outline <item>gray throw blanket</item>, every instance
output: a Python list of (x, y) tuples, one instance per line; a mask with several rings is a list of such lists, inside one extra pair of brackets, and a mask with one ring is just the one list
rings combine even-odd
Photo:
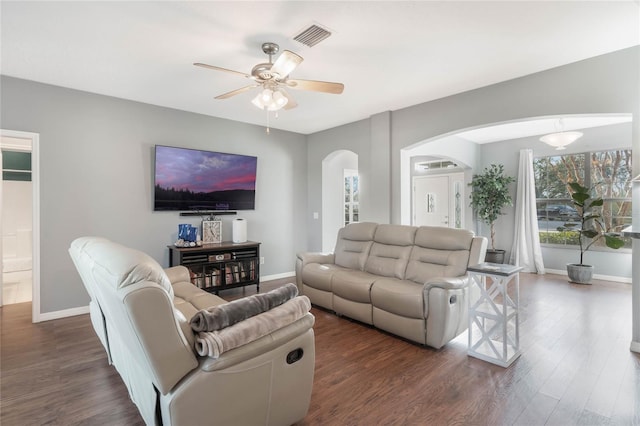
[(190, 323), (191, 327), (195, 332), (220, 330), (264, 312), (276, 307), (297, 296), (298, 292), (297, 286), (291, 282), (286, 285), (265, 293), (257, 294), (199, 311), (191, 318)]
[(294, 322), (306, 315), (311, 308), (311, 304), (307, 296), (298, 296), (275, 308), (220, 330), (195, 333), (195, 348), (197, 353), (202, 356), (208, 356), (212, 358), (218, 358), (222, 353), (254, 341)]

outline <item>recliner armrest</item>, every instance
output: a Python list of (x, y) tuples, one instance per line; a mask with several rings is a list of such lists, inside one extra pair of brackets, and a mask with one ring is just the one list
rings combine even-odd
[(303, 265), (310, 263), (331, 264), (335, 263), (335, 258), (334, 253), (305, 252), (300, 252), (302, 253), (297, 253), (297, 258), (301, 261)]
[(468, 275), (456, 277), (440, 277), (432, 279), (425, 283), (423, 289), (423, 293), (427, 293), (430, 289), (435, 287), (445, 289), (462, 289), (468, 286)]
[(334, 253), (306, 252), (301, 252), (297, 254), (295, 267), (296, 273), (296, 284), (300, 293), (303, 294), (302, 270), (304, 266), (310, 263), (329, 264), (335, 264), (335, 257)]
[(164, 270), (172, 285), (178, 282), (190, 282), (191, 278), (189, 270), (185, 267), (180, 265), (175, 267), (165, 268)]

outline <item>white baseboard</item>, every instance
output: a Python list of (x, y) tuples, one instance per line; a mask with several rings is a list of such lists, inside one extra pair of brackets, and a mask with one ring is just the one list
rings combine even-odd
[[(592, 279), (624, 283), (632, 284), (632, 278), (628, 277), (612, 276), (606, 275), (594, 274)], [(545, 269), (546, 274), (547, 273), (560, 275), (567, 276), (566, 270)]]
[[(80, 307), (74, 308), (58, 311), (43, 313), (39, 315), (35, 322), (39, 322), (46, 321), (63, 318), (85, 314), (89, 314), (89, 306)], [(260, 282), (268, 281), (292, 277), (295, 277), (295, 271), (278, 274), (268, 275), (260, 277)]]
[(292, 272), (287, 272), (279, 274), (268, 275), (264, 276), (260, 276), (260, 282), (262, 282), (280, 279), (292, 277), (295, 277), (295, 271), (290, 271)]
[(89, 306), (83, 306), (81, 307), (73, 308), (64, 310), (44, 313), (40, 313), (37, 318), (35, 322), (39, 322), (46, 321), (63, 318), (85, 314), (89, 314)]
[(640, 353), (640, 342), (632, 341), (630, 346), (630, 350), (637, 353)]

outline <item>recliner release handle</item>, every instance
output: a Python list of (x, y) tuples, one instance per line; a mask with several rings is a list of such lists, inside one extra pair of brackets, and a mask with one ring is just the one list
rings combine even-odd
[(300, 360), (303, 356), (304, 352), (302, 348), (297, 348), (287, 354), (286, 359), (287, 364), (292, 364)]

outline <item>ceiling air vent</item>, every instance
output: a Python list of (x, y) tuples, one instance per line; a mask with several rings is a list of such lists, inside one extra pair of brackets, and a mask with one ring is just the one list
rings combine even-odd
[(306, 46), (310, 47), (314, 46), (331, 35), (330, 31), (315, 24), (313, 24), (302, 31), (297, 35), (293, 37), (294, 40)]

